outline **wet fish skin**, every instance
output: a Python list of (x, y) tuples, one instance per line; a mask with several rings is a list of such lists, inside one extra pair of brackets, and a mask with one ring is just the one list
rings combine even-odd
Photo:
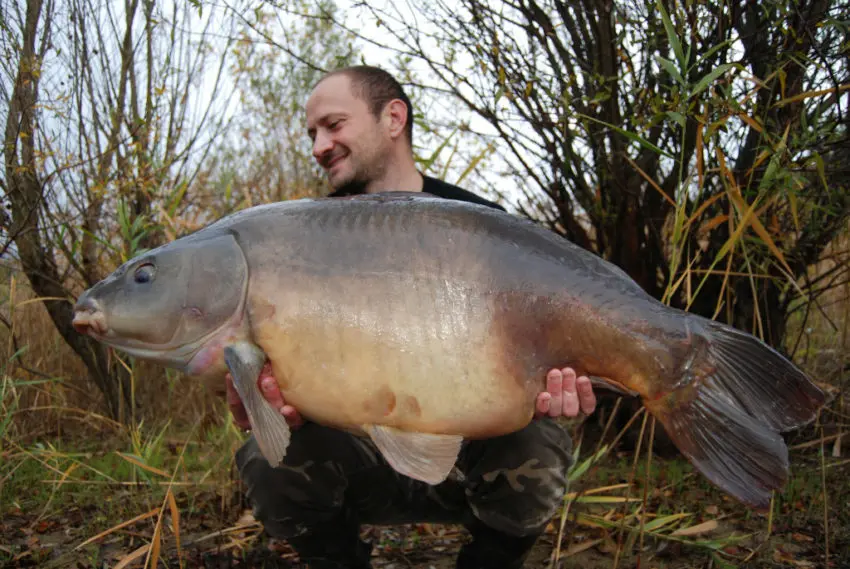
[[(308, 419), (370, 435), (399, 470), (434, 483), (446, 474), (459, 439), (496, 436), (522, 428), (532, 419), (535, 397), (544, 387), (546, 370), (566, 365), (637, 393), (682, 451), (709, 480), (753, 507), (766, 507), (771, 490), (782, 486), (788, 473), (787, 449), (778, 433), (811, 421), (824, 396), (800, 370), (757, 339), (718, 323), (665, 306), (648, 295), (619, 268), (532, 223), (492, 209), (415, 194), (398, 193), (331, 200), (301, 200), (248, 209), (131, 262), (80, 298), (80, 329), (101, 340), (195, 374), (219, 375), (224, 372), (223, 349), (236, 342), (252, 342), (268, 357), (285, 398)], [(125, 277), (147, 261), (170, 276), (140, 288)], [(135, 300), (153, 295), (169, 300), (153, 311)], [(140, 324), (166, 320), (159, 342)], [(208, 294), (203, 286), (217, 271), (225, 285)], [(211, 314), (206, 326), (182, 322), (194, 313)], [(105, 322), (111, 336), (98, 335), (86, 322)], [(209, 261), (200, 271), (196, 259), (203, 257)]]

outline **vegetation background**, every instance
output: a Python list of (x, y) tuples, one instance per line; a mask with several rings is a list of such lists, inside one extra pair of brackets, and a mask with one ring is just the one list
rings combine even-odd
[[(327, 190), (309, 152), (302, 111), (309, 88), (324, 70), (361, 61), (384, 66), (402, 78), (416, 105), (415, 149), (422, 169), (490, 196), (622, 267), (649, 292), (668, 304), (733, 324), (766, 340), (805, 369), (829, 393), (829, 403), (813, 424), (788, 435), (794, 476), (766, 516), (753, 513), (712, 488), (691, 469), (634, 401), (605, 396), (596, 415), (570, 423), (579, 445), (572, 492), (535, 553), (532, 566), (649, 567), (850, 567), (850, 537), (846, 389), (848, 376), (850, 161), (850, 5), (847, 1), (553, 0), (431, 1), (422, 5), (314, 0), (157, 2), (153, 0), (0, 0), (0, 115), (5, 119), (0, 218), (0, 346), (0, 561), (4, 566), (111, 567), (285, 566), (292, 557), (285, 544), (267, 544), (247, 511), (231, 458), (241, 439), (220, 396), (169, 372), (106, 349), (73, 332), (70, 313), (76, 296), (131, 257), (251, 204), (323, 194)], [(454, 527), (366, 528), (378, 544), (375, 566), (448, 567), (464, 535)]]

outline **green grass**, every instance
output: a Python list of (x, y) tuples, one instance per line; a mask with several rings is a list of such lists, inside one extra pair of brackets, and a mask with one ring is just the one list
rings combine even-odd
[(93, 535), (161, 505), (171, 484), (175, 495), (183, 495), (182, 515), (191, 517), (209, 506), (199, 503), (198, 497), (204, 495), (226, 495), (232, 485), (231, 466), (233, 452), (240, 442), (240, 434), (226, 422), (217, 427), (201, 432), (197, 429), (179, 432), (164, 425), (158, 428), (142, 426), (121, 436), (113, 435), (99, 440), (74, 438), (34, 442), (27, 446), (10, 445), (0, 465), (0, 518), (13, 515), (42, 520), (59, 519), (75, 508), (86, 510), (84, 533)]
[[(232, 468), (232, 456), (242, 437), (228, 419), (206, 429), (179, 427), (169, 423), (144, 423), (126, 432), (115, 431), (101, 439), (68, 437), (23, 443), (7, 440), (4, 459), (0, 465), (0, 517), (31, 529), (43, 523), (48, 534), (58, 528), (73, 527), (72, 538), (58, 558), (92, 568), (106, 547), (120, 547), (123, 555), (151, 541), (158, 519), (155, 515), (111, 533), (104, 539), (73, 551), (83, 541), (144, 513), (164, 507), (169, 481), (174, 480), (173, 491), (180, 516), (179, 527), (184, 535), (227, 528), (235, 524), (242, 507), (231, 502), (240, 489)], [(617, 449), (592, 460), (593, 447), (580, 451), (571, 490), (581, 494), (565, 522), (565, 535), (597, 539), (604, 535), (623, 548), (622, 561), (633, 560), (639, 553), (641, 540), (675, 545), (681, 555), (700, 563), (713, 559), (716, 566), (734, 566), (769, 537), (770, 518), (752, 512), (709, 484), (685, 459), (653, 456), (647, 470), (645, 444), (636, 463), (633, 451)], [(812, 548), (822, 547), (823, 491), (819, 445), (792, 452), (794, 468), (791, 480), (775, 498), (773, 532), (812, 535)], [(848, 521), (838, 505), (850, 498), (850, 491), (840, 489), (847, 467), (829, 470), (826, 477), (829, 490), (826, 498), (833, 504), (830, 525), (839, 528)], [(725, 525), (710, 534), (680, 537), (672, 533), (717, 519)], [(175, 544), (169, 508), (162, 510), (162, 551)], [(14, 542), (13, 554), (0, 549), (0, 566), (26, 551), (26, 541)], [(47, 552), (34, 548), (27, 557), (34, 563), (46, 562)], [(245, 556), (255, 538), (250, 538), (232, 551), (235, 556)], [(406, 539), (408, 548), (417, 548), (418, 533), (412, 532)], [(745, 535), (748, 540), (744, 549), (735, 549)], [(621, 487), (599, 492), (600, 488), (617, 485)], [(726, 548), (738, 552), (734, 555), (721, 552)]]

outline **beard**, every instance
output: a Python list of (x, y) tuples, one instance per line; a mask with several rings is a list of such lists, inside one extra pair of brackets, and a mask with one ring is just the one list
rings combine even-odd
[(355, 161), (350, 153), (346, 160), (351, 161), (352, 171), (348, 174), (340, 177), (335, 180), (329, 180), (335, 195), (354, 195), (366, 193), (368, 185), (386, 174), (386, 160), (380, 157), (387, 155), (375, 147), (367, 156), (363, 156), (363, 160)]
[(348, 175), (331, 181), (331, 186), (336, 194), (349, 196), (360, 194), (365, 194), (368, 187), (371, 183), (383, 176), (386, 171), (386, 167), (383, 162), (376, 160), (367, 164), (362, 164)]

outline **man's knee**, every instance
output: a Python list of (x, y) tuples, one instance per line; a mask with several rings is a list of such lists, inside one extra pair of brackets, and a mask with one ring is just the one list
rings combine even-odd
[(467, 493), (470, 506), (476, 517), (494, 529), (516, 536), (532, 535), (541, 532), (562, 505), (568, 484), (567, 474), (572, 462), (572, 442), (565, 429), (549, 418), (533, 422), (523, 430), (498, 438), (471, 443), (468, 453), (469, 467), (465, 469), (469, 485)]
[(367, 467), (373, 458), (370, 449), (350, 434), (311, 423), (294, 432), (282, 464), (273, 469), (261, 452), (254, 438), (249, 438), (236, 454), (236, 463), (245, 486), (248, 499), (252, 503), (255, 517), (263, 523), (270, 534), (279, 537), (290, 537), (303, 532), (311, 526), (325, 522), (334, 517), (342, 508), (349, 476), (358, 470)]

